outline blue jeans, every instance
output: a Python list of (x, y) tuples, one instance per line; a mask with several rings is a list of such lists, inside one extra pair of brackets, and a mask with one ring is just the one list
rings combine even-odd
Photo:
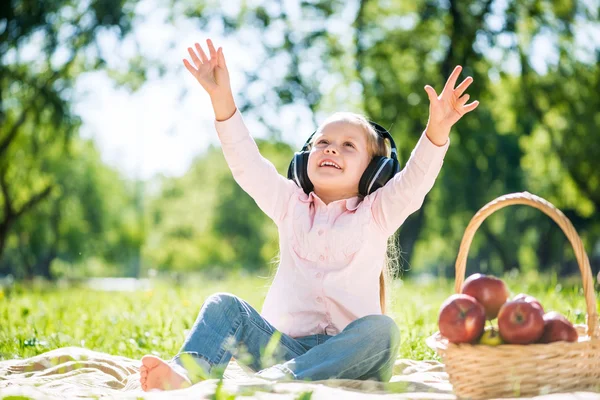
[(235, 295), (217, 292), (206, 300), (180, 351), (171, 362), (183, 367), (193, 383), (203, 378), (220, 378), (232, 357), (257, 372), (255, 376), (275, 380), (311, 380), (340, 379), (377, 380), (386, 382), (390, 380), (400, 344), (400, 332), (393, 319), (384, 315), (369, 315), (353, 321), (341, 332), (334, 336), (319, 334), (295, 338), (278, 331), (249, 304)]

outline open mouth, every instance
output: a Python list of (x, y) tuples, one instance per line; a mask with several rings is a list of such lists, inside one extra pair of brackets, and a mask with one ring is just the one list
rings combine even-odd
[(322, 167), (326, 167), (333, 168), (341, 170), (341, 167), (335, 163), (331, 161), (324, 161), (318, 166)]

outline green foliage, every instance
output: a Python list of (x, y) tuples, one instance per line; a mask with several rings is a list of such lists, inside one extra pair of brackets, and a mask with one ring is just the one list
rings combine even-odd
[(300, 393), (300, 394), (297, 398), (297, 400), (310, 400), (312, 397), (312, 391), (307, 391), (309, 392), (304, 392)]
[[(188, 173), (179, 178), (163, 178), (158, 182), (159, 192), (149, 201), (147, 217), (148, 239), (144, 246), (143, 254), (147, 267), (161, 270), (192, 271), (202, 269), (243, 269), (256, 271), (264, 268), (277, 253), (278, 249), (276, 226), (262, 212), (251, 197), (244, 192), (234, 180), (219, 147), (210, 147), (205, 154), (195, 160)], [(285, 174), (293, 153), (289, 146), (280, 142), (256, 140), (261, 153), (273, 163), (281, 174)]]
[[(57, 151), (54, 158), (47, 157), (45, 161), (46, 172), (55, 180), (55, 188), (48, 199), (16, 222), (3, 258), (0, 262), (0, 271), (11, 272), (18, 277), (40, 275), (48, 277), (66, 274), (73, 276), (86, 276), (94, 259), (103, 260), (107, 263), (118, 263), (126, 264), (134, 259), (136, 251), (144, 240), (138, 221), (137, 211), (134, 207), (134, 195), (130, 189), (132, 185), (122, 179), (117, 172), (104, 165), (92, 142), (78, 139), (71, 143), (67, 152)], [(52, 264), (64, 266), (59, 270), (53, 270)]]
[[(0, 55), (0, 186), (0, 273), (11, 273), (18, 277), (40, 275), (48, 277), (57, 276), (75, 266), (80, 274), (92, 270), (89, 265), (123, 264), (120, 269), (135, 275), (139, 269), (139, 246), (144, 239), (137, 209), (137, 193), (128, 193), (124, 180), (114, 171), (103, 165), (92, 143), (79, 138), (80, 120), (73, 110), (74, 83), (83, 73), (104, 68), (106, 64), (97, 42), (97, 36), (108, 30), (122, 39), (131, 30), (136, 0), (94, 0), (83, 5), (65, 0), (46, 1), (42, 2), (23, 0), (7, 3), (0, 8)], [(127, 72), (132, 83), (137, 76), (138, 86), (146, 74), (138, 68)], [(130, 63), (140, 66), (142, 62), (137, 58)]]
[(214, 394), (211, 396), (211, 400), (233, 400), (237, 397), (235, 395), (227, 393), (224, 389), (223, 386), (223, 379), (220, 379), (217, 383), (216, 389)]

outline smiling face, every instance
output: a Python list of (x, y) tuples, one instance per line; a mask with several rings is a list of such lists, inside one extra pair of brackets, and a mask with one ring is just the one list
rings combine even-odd
[(307, 170), (309, 178), (313, 184), (315, 193), (320, 197), (332, 200), (354, 197), (358, 195), (358, 186), (361, 178), (372, 157), (370, 153), (368, 135), (371, 134), (364, 125), (356, 122), (349, 118), (338, 118), (329, 118), (314, 136), (309, 156)]

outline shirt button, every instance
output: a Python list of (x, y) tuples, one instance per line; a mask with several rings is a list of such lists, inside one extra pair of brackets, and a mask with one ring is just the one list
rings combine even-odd
[(320, 261), (324, 261), (325, 259), (325, 258), (322, 254), (319, 258)]
[(323, 273), (319, 272), (315, 274), (316, 278), (321, 278), (322, 274)]
[(323, 301), (324, 300), (320, 297), (317, 297), (316, 300), (318, 303), (322, 303)]
[(321, 236), (324, 232), (323, 228), (322, 230), (321, 228), (318, 232), (318, 235)]

